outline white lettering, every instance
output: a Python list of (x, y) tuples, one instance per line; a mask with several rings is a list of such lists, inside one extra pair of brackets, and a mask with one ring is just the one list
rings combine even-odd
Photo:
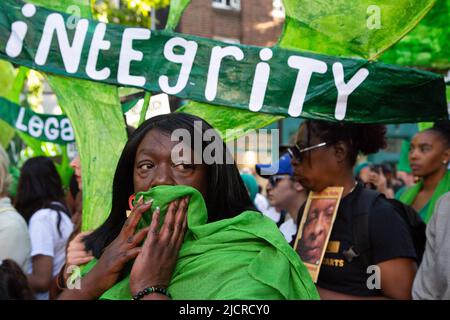
[(20, 130), (24, 132), (27, 132), (27, 126), (23, 124), (23, 120), (26, 112), (25, 109), (26, 108), (20, 108), (19, 114), (17, 119), (16, 122), (16, 127), (19, 131)]
[[(188, 41), (180, 37), (176, 37), (169, 40), (166, 44), (164, 50), (164, 55), (166, 59), (172, 62), (182, 64), (178, 80), (175, 86), (170, 86), (168, 76), (164, 75), (159, 77), (159, 85), (162, 91), (168, 94), (174, 95), (179, 93), (185, 88), (190, 76), (191, 71), (198, 47), (197, 43), (193, 41)], [(174, 54), (173, 49), (177, 46), (183, 47), (185, 50), (184, 54)]]
[(297, 56), (291, 56), (288, 60), (288, 65), (292, 68), (299, 70), (296, 82), (288, 111), (289, 115), (292, 117), (297, 117), (301, 115), (308, 88), (313, 72), (324, 74), (327, 70), (327, 66), (324, 62), (314, 59)]
[(54, 33), (56, 32), (57, 37), (61, 54), (65, 68), (68, 73), (76, 73), (79, 67), (83, 46), (86, 36), (89, 24), (88, 19), (81, 19), (77, 25), (72, 45), (70, 45), (66, 28), (62, 15), (56, 13), (48, 15), (44, 28), (42, 37), (36, 53), (35, 62), (39, 65), (44, 65), (47, 61)]
[(87, 75), (91, 78), (95, 80), (104, 80), (109, 77), (111, 72), (109, 68), (106, 67), (99, 71), (98, 72), (96, 68), (98, 60), (99, 52), (102, 50), (109, 50), (111, 45), (110, 41), (104, 40), (106, 29), (106, 24), (100, 22), (96, 27), (94, 33), (87, 61), (86, 70)]
[[(249, 110), (256, 112), (262, 108), (270, 74), (270, 68), (269, 63), (261, 62), (257, 64), (251, 93), (249, 105)], [(260, 57), (262, 61), (267, 61), (271, 59), (273, 55), (272, 50), (265, 48), (260, 51)]]
[(134, 76), (130, 75), (130, 67), (132, 61), (142, 61), (143, 57), (143, 53), (139, 51), (133, 49), (133, 40), (149, 40), (151, 36), (151, 31), (146, 29), (140, 28), (128, 28), (123, 31), (121, 50), (120, 54), (118, 70), (118, 75), (117, 79), (120, 84), (136, 86), (144, 86), (146, 81), (145, 77), (139, 76)]
[(59, 129), (58, 131), (59, 124), (57, 119), (52, 117), (53, 118), (48, 118), (45, 122), (44, 133), (46, 137), (50, 140), (55, 140), (57, 139), (59, 134)]
[[(10, 37), (7, 42), (5, 50), (8, 56), (14, 58), (18, 57), (21, 53), (23, 48), (23, 42), (28, 31), (28, 27), (26, 23), (21, 21), (17, 21), (11, 24), (11, 32)], [(25, 4), (22, 9), (22, 14), (26, 17), (31, 18), (36, 12), (36, 7), (31, 4)]]
[(63, 118), (60, 123), (61, 131), (61, 139), (65, 141), (73, 141), (74, 139), (74, 134), (73, 129), (70, 123), (68, 118)]
[(43, 131), (44, 123), (42, 119), (35, 115), (34, 115), (30, 118), (28, 126), (29, 132), (30, 135), (36, 138), (41, 136)]
[(237, 61), (241, 61), (244, 57), (243, 51), (238, 47), (233, 46), (221, 47), (217, 46), (212, 49), (211, 57), (207, 79), (205, 91), (205, 97), (208, 101), (212, 101), (216, 98), (218, 82), (219, 74), (220, 69), (222, 61), (225, 57), (230, 56), (234, 57)]
[(346, 84), (344, 78), (344, 72), (342, 63), (337, 62), (332, 65), (333, 72), (335, 84), (338, 91), (338, 95), (335, 112), (335, 118), (338, 120), (343, 120), (346, 114), (348, 97), (367, 77), (369, 75), (369, 71), (365, 68), (361, 68)]

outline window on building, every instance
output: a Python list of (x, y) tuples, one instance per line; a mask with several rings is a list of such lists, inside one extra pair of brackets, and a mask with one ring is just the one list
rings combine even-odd
[(212, 6), (215, 8), (231, 10), (235, 10), (239, 11), (241, 7), (240, 0), (212, 0)]
[(275, 18), (284, 18), (285, 16), (285, 12), (282, 0), (273, 0), (273, 5), (272, 16)]

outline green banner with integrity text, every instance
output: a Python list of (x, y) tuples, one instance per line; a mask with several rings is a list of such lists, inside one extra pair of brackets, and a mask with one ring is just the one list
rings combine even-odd
[(229, 44), (193, 36), (166, 31), (152, 31), (141, 28), (132, 28), (75, 17), (19, 1), (3, 0), (0, 4), (0, 58), (44, 72), (122, 86), (136, 87), (155, 92), (163, 92), (180, 98), (235, 108), (284, 116), (364, 123), (394, 123), (444, 120), (449, 118), (445, 94), (445, 83), (441, 76), (430, 72), (356, 59), (341, 58), (283, 49), (276, 47), (260, 47)]

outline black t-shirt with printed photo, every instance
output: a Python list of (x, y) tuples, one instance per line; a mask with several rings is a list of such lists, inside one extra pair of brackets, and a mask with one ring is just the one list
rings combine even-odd
[[(380, 296), (382, 291), (376, 288), (368, 289), (373, 286), (373, 280), (374, 271), (358, 257), (349, 262), (345, 257), (343, 253), (354, 245), (352, 214), (363, 187), (359, 183), (353, 192), (341, 199), (336, 218), (330, 237), (327, 251), (324, 256), (317, 283), (319, 287), (333, 291), (358, 296)], [(416, 260), (416, 255), (412, 239), (406, 223), (393, 206), (382, 198), (378, 198), (370, 209), (368, 217), (371, 266), (396, 258), (411, 258)], [(304, 205), (299, 212), (299, 222), (303, 213)], [(367, 286), (368, 280), (371, 285)]]

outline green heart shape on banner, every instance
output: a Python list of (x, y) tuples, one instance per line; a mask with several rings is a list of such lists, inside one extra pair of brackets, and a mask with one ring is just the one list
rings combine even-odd
[(283, 0), (286, 12), (286, 21), (283, 34), (278, 45), (285, 48), (300, 49), (338, 56), (359, 57), (371, 60), (376, 58), (383, 52), (397, 42), (413, 28), (417, 25), (433, 6), (437, 0), (360, 0), (356, 1), (348, 0)]

